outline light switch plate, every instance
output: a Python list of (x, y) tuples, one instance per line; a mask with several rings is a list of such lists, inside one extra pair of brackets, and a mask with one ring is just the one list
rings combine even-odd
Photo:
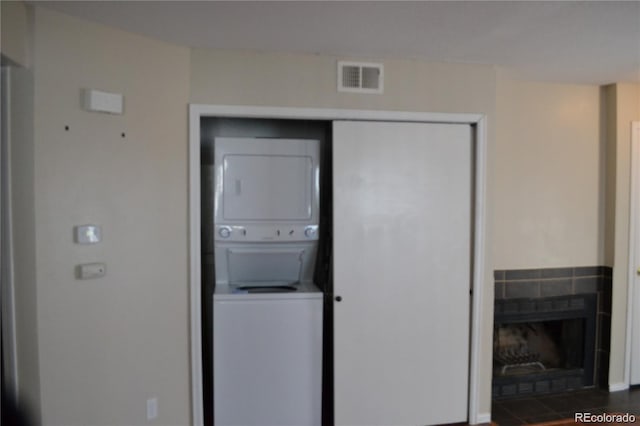
[(95, 244), (101, 242), (102, 236), (101, 227), (96, 225), (83, 225), (75, 227), (75, 242), (79, 244)]

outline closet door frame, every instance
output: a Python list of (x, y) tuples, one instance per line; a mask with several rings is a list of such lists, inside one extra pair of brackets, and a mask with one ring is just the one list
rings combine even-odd
[(493, 309), (483, 310), (483, 298), (493, 296), (486, 288), (491, 282), (492, 267), (487, 256), (490, 252), (486, 239), (488, 224), (486, 192), (487, 170), (487, 119), (485, 114), (443, 113), (333, 109), (191, 104), (189, 110), (189, 256), (190, 322), (192, 426), (203, 426), (202, 334), (201, 311), (200, 198), (200, 163), (201, 119), (209, 117), (222, 117), (319, 120), (355, 120), (399, 122), (455, 123), (472, 125), (474, 129), (475, 166), (473, 255), (472, 296), (471, 304), (469, 385), (468, 406), (468, 423), (473, 424), (490, 422), (490, 412), (480, 412), (480, 389), (490, 396), (490, 379), (481, 380), (482, 371), (491, 371), (491, 342), (482, 342), (482, 332), (492, 321)]
[(640, 384), (640, 362), (638, 358), (640, 341), (640, 289), (639, 285), (640, 281), (640, 234), (640, 221), (638, 217), (640, 213), (640, 121), (632, 121), (631, 126), (631, 162), (630, 205), (628, 269), (627, 273), (628, 287), (627, 300), (628, 300), (624, 375), (625, 381), (619, 386), (610, 385), (610, 389), (621, 390), (627, 389), (631, 386)]

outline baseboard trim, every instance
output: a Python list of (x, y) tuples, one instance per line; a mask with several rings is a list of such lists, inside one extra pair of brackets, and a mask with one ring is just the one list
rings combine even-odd
[(476, 419), (476, 424), (483, 424), (490, 423), (491, 421), (491, 413), (478, 413)]
[(627, 390), (629, 389), (629, 385), (623, 382), (619, 383), (611, 384), (609, 386), (609, 391), (612, 392), (622, 391)]

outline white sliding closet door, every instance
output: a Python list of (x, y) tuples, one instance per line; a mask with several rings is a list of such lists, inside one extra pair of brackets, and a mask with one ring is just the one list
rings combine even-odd
[(467, 421), (469, 363), (473, 163), (472, 146), (472, 130), (469, 125), (448, 124), (336, 121), (333, 131), (334, 241), (334, 290), (335, 424), (339, 426), (421, 425)]

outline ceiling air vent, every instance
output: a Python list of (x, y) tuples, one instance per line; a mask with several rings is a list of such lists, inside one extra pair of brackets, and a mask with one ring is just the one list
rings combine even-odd
[(383, 65), (378, 63), (368, 63), (350, 62), (338, 61), (338, 92), (371, 93), (379, 94), (383, 93)]

